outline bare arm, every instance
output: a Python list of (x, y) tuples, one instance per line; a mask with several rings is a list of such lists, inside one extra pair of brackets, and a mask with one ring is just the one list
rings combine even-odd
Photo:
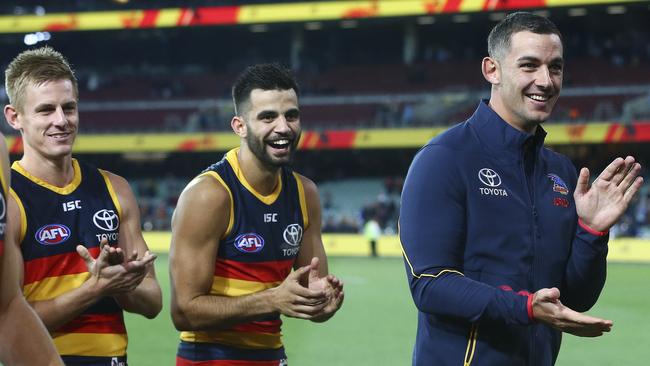
[(214, 268), (220, 239), (227, 229), (231, 204), (228, 191), (212, 176), (201, 176), (192, 181), (182, 193), (172, 220), (172, 240), (170, 252), (170, 273), (172, 292), (171, 309), (173, 322), (178, 330), (201, 330), (222, 328), (263, 318), (268, 315), (279, 312), (289, 316), (307, 319), (322, 309), (322, 305), (310, 305), (323, 297), (323, 292), (306, 289), (298, 283), (299, 278), (309, 272), (310, 266), (302, 267), (290, 274), (280, 286), (249, 295), (234, 297), (211, 295), (210, 291), (213, 281)]
[(322, 240), (321, 225), (321, 207), (317, 187), (312, 181), (305, 177), (298, 175), (303, 184), (309, 220), (309, 224), (304, 232), (299, 254), (294, 265), (295, 269), (309, 264), (312, 268), (307, 279), (303, 284), (311, 289), (319, 290), (325, 292), (327, 297), (327, 302), (322, 312), (311, 319), (313, 322), (324, 322), (333, 316), (340, 308), (344, 299), (343, 282), (336, 277), (328, 273), (328, 263)]
[[(112, 173), (106, 172), (117, 195), (122, 211), (119, 234), (119, 246), (124, 251), (128, 261), (132, 261), (140, 255), (143, 260), (151, 255), (141, 232), (140, 219), (140, 213), (137, 202), (127, 181), (123, 178)], [(122, 308), (129, 312), (140, 314), (150, 319), (155, 318), (162, 309), (162, 293), (155, 276), (155, 270), (152, 261), (145, 266), (133, 272), (141, 275), (142, 280), (133, 291), (114, 296)]]
[[(4, 255), (0, 254), (0, 361), (10, 365), (39, 365), (62, 366), (63, 364), (45, 328), (34, 312), (25, 300), (20, 289), (19, 280), (21, 259), (17, 252), (15, 233), (6, 226), (4, 233), (4, 242), (5, 248)], [(0, 134), (0, 159), (2, 163), (3, 181), (9, 185), (9, 178), (7, 152), (4, 140)], [(39, 352), (32, 352), (35, 348)], [(8, 196), (5, 190), (4, 197)]]

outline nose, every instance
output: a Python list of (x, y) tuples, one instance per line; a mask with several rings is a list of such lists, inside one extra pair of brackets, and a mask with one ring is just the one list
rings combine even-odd
[(538, 71), (536, 77), (536, 84), (541, 88), (549, 88), (551, 87), (553, 82), (549, 68), (547, 66), (543, 66), (538, 69)]
[(58, 106), (55, 111), (52, 115), (52, 121), (53, 125), (58, 126), (65, 126), (68, 122), (67, 117), (62, 107)]
[(274, 130), (276, 133), (283, 134), (289, 133), (291, 130), (290, 126), (289, 128), (289, 123), (287, 120), (285, 116), (281, 115), (276, 119), (275, 127), (274, 125)]

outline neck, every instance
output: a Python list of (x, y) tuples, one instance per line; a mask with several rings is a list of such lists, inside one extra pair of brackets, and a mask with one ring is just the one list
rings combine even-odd
[(52, 185), (59, 187), (64, 187), (72, 181), (74, 177), (74, 172), (71, 155), (67, 155), (60, 158), (52, 159), (41, 156), (37, 154), (32, 154), (26, 150), (19, 163), (25, 170), (34, 176)]
[(493, 111), (507, 123), (514, 128), (520, 131), (530, 134), (534, 135), (536, 132), (539, 123), (524, 121), (521, 120), (511, 113), (509, 111), (504, 105), (501, 99), (492, 97), (488, 104)]
[(244, 145), (242, 145), (238, 152), (238, 159), (241, 170), (246, 180), (259, 194), (268, 195), (274, 191), (279, 181), (280, 167), (270, 167), (264, 164)]

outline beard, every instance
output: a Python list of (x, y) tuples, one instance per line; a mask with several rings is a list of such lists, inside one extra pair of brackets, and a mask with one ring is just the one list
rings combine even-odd
[(253, 154), (262, 164), (270, 169), (275, 169), (291, 165), (293, 161), (297, 145), (300, 137), (300, 133), (291, 137), (292, 142), (289, 148), (289, 154), (283, 157), (276, 158), (269, 154), (266, 148), (266, 144), (263, 139), (249, 133), (245, 139), (250, 150)]

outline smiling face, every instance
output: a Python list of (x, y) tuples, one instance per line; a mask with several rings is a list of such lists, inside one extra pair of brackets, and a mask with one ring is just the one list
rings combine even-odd
[(563, 73), (563, 49), (560, 37), (555, 34), (539, 34), (527, 31), (513, 33), (510, 40), (510, 47), (503, 56), (497, 59), (489, 57), (484, 59), (483, 71), (486, 78), (492, 85), (490, 104), (494, 111), (507, 122), (517, 129), (531, 133), (535, 131), (537, 125), (548, 119), (558, 98), (562, 87)]
[(270, 169), (274, 169), (291, 163), (301, 134), (300, 116), (298, 106), (298, 99), (296, 93), (293, 89), (285, 90), (271, 90), (252, 89), (246, 110), (242, 112), (243, 116), (234, 118), (243, 118), (241, 129), (235, 131), (243, 138), (243, 142), (259, 161)]
[(21, 131), (24, 145), (25, 155), (36, 154), (47, 159), (57, 159), (70, 155), (77, 132), (79, 119), (78, 117), (77, 100), (74, 90), (73, 83), (69, 80), (48, 81), (40, 84), (30, 83), (25, 87), (24, 97), (20, 110), (11, 105), (5, 106), (5, 115), (8, 121), (13, 128)]

